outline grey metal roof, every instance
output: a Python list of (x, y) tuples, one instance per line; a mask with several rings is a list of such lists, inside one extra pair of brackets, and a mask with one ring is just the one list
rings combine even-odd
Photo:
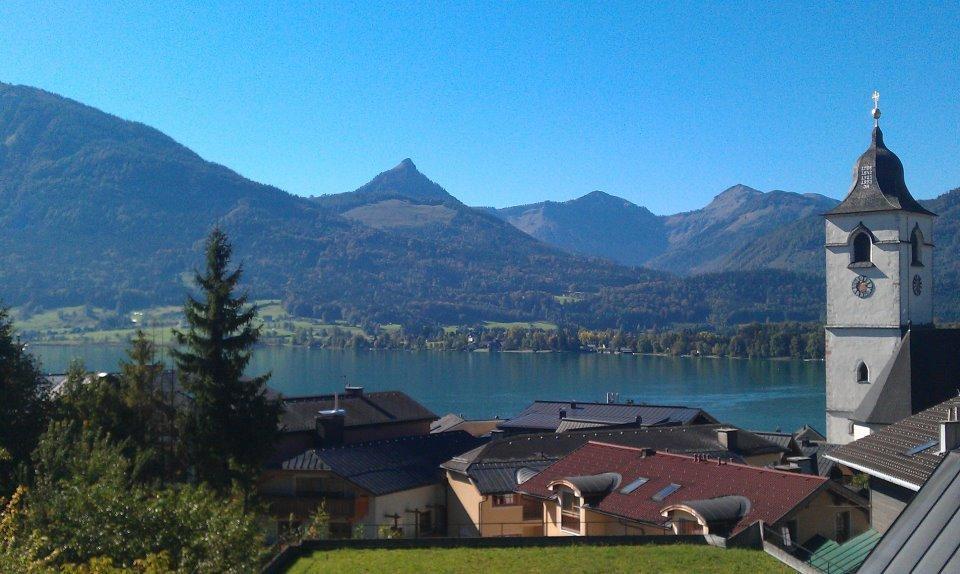
[(300, 397), (283, 397), (284, 410), (281, 419), (281, 428), (286, 432), (296, 432), (311, 431), (315, 429), (315, 417), (319, 411), (333, 409), (336, 400), (345, 412), (344, 424), (345, 428), (438, 419), (434, 413), (401, 391), (383, 391), (379, 392), (342, 393), (336, 396), (332, 394)]
[(718, 522), (738, 521), (749, 512), (751, 505), (749, 498), (738, 495), (728, 495), (709, 499), (686, 501), (681, 503), (694, 510), (709, 523)]
[(470, 468), (469, 477), (473, 480), (476, 487), (481, 494), (501, 494), (513, 492), (520, 483), (519, 479), (520, 475), (526, 479), (530, 479), (531, 473), (535, 474), (550, 465), (553, 461), (536, 460), (526, 461), (479, 463)]
[(949, 572), (960, 572), (960, 487), (960, 453), (954, 451), (947, 454), (934, 473), (884, 535), (863, 564), (859, 571), (874, 574)]
[(613, 472), (599, 473), (601, 474), (564, 477), (564, 481), (573, 485), (584, 497), (588, 497), (607, 494), (618, 487), (622, 481), (622, 477), (619, 473)]
[(911, 454), (906, 454), (912, 449), (939, 439), (940, 422), (947, 418), (947, 409), (952, 406), (960, 406), (960, 397), (954, 397), (946, 401), (877, 431), (870, 435), (842, 446), (838, 446), (825, 456), (840, 463), (860, 469), (871, 474), (881, 474), (906, 483), (916, 490), (920, 488), (941, 461), (942, 456), (937, 454), (937, 447), (933, 447)]
[(610, 426), (608, 423), (583, 421), (568, 419), (562, 419), (556, 430), (557, 433), (567, 432), (573, 430), (579, 430), (595, 428), (602, 428)]
[(899, 158), (885, 146), (882, 132), (879, 127), (874, 127), (872, 134), (871, 145), (860, 157), (854, 167), (853, 182), (846, 198), (836, 207), (827, 213), (827, 215), (877, 211), (901, 210), (930, 215), (934, 215), (915, 200), (910, 193), (905, 183), (903, 166)]
[(960, 386), (960, 329), (922, 328), (913, 328), (906, 333), (896, 348), (894, 355), (881, 371), (852, 417), (856, 421), (878, 424), (891, 424), (956, 395)]
[(644, 405), (636, 404), (567, 402), (561, 401), (535, 401), (516, 416), (500, 424), (500, 428), (509, 431), (533, 431), (544, 430), (557, 431), (564, 419), (570, 419), (579, 423), (590, 423), (614, 426), (632, 424), (639, 426), (657, 426), (694, 424), (699, 422), (708, 423), (718, 422), (714, 418), (698, 408), (679, 406)]
[(779, 432), (758, 431), (754, 430), (753, 433), (762, 438), (792, 452), (796, 450), (796, 445), (792, 434)]
[(466, 420), (458, 415), (452, 413), (448, 413), (431, 423), (430, 428), (430, 433), (445, 432)]
[(475, 448), (486, 440), (474, 437), (463, 431), (449, 432), (399, 438), (320, 449), (310, 449), (282, 463), (281, 469), (291, 471), (330, 471), (374, 495), (380, 495), (438, 483), (441, 477), (439, 469), (440, 463), (459, 453)]

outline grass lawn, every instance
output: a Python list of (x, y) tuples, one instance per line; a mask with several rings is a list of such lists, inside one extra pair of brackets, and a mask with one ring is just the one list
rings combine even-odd
[(495, 328), (506, 329), (508, 330), (512, 328), (531, 329), (553, 330), (557, 329), (557, 324), (542, 321), (532, 322), (497, 322), (487, 321), (483, 324), (488, 328)]
[(769, 573), (788, 573), (793, 571), (763, 552), (737, 549), (726, 550), (713, 547), (677, 544), (672, 545), (622, 546), (586, 546), (529, 548), (484, 548), (353, 550), (320, 551), (300, 559), (288, 570), (289, 574), (350, 573), (459, 573), (480, 574), (561, 572), (565, 574), (586, 573), (677, 573), (687, 574), (738, 573), (758, 574)]

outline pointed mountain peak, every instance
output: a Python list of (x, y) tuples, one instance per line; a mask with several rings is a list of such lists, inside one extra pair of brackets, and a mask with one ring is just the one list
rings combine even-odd
[(413, 161), (409, 158), (406, 158), (390, 171), (399, 171), (403, 170), (418, 171)]
[(394, 196), (400, 196), (417, 201), (424, 201), (459, 202), (439, 185), (429, 179), (418, 170), (412, 160), (407, 158), (391, 169), (383, 172), (353, 193), (372, 198)]

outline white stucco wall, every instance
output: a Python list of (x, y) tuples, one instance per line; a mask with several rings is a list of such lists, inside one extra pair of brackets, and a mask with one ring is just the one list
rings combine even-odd
[(379, 527), (385, 524), (393, 524), (393, 519), (386, 516), (396, 514), (400, 515), (399, 522), (403, 529), (403, 537), (414, 537), (416, 533), (416, 514), (410, 511), (419, 510), (423, 511), (430, 510), (432, 514), (432, 520), (434, 524), (445, 519), (446, 510), (440, 506), (445, 504), (445, 486), (441, 484), (436, 484), (389, 494), (372, 498), (367, 514), (362, 518), (363, 538), (376, 538)]
[[(919, 325), (932, 323), (933, 217), (892, 211), (886, 212), (830, 216), (825, 225), (827, 302), (826, 361), (827, 437), (829, 441), (843, 444), (855, 439), (846, 417), (855, 410), (891, 357), (902, 336), (902, 328), (911, 323)], [(851, 234), (861, 225), (865, 226), (874, 236), (871, 252), (872, 267), (850, 267), (853, 249)], [(868, 298), (857, 297), (853, 291), (853, 281), (860, 275), (870, 278), (875, 286), (874, 293)], [(916, 226), (923, 235), (922, 266), (913, 265), (910, 239)], [(861, 361), (868, 366), (870, 384), (858, 383), (856, 370)], [(923, 287), (919, 296), (913, 292), (913, 276), (920, 276)]]

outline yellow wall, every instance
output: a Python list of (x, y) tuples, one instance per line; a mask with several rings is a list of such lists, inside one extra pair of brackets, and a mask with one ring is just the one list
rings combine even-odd
[[(834, 541), (836, 533), (836, 517), (839, 512), (849, 511), (851, 516), (851, 525), (850, 538), (859, 534), (870, 528), (868, 509), (853, 507), (851, 502), (832, 493), (826, 489), (818, 494), (804, 506), (790, 515), (786, 520), (797, 518), (797, 542), (801, 544), (818, 534)], [(787, 520), (780, 522), (782, 525)]]
[(450, 536), (461, 537), (481, 536), (486, 537), (509, 536), (543, 536), (542, 511), (536, 520), (523, 521), (522, 495), (514, 494), (518, 504), (508, 506), (493, 506), (493, 496), (483, 496), (468, 478), (456, 473), (447, 472), (448, 531)]
[(446, 472), (447, 482), (448, 534), (453, 537), (473, 537), (479, 535), (480, 510), (479, 506), (483, 497), (469, 479), (453, 472)]

